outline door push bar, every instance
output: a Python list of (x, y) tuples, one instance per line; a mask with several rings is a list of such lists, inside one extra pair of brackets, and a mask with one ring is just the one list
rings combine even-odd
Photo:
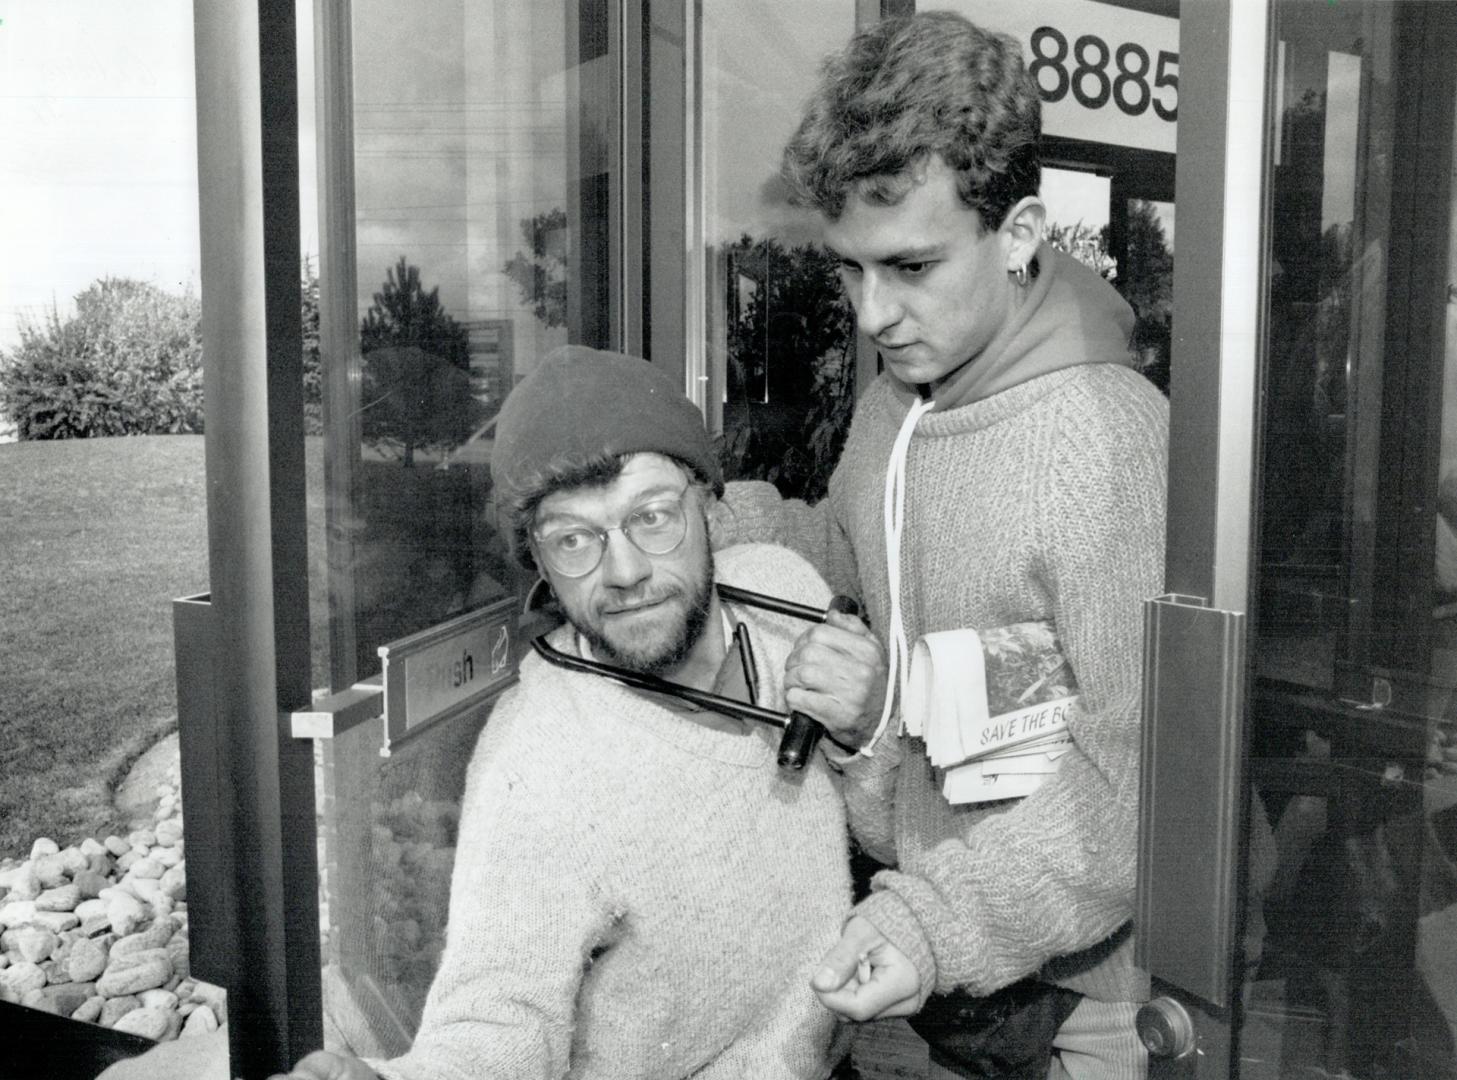
[[(756, 721), (784, 728), (777, 752), (778, 766), (790, 770), (802, 770), (810, 759), (824, 732), (823, 726), (803, 712), (781, 713), (721, 695), (672, 682), (668, 680), (562, 652), (546, 642), (546, 632), (532, 639), (533, 649), (547, 662), (566, 669), (601, 675), (631, 687), (674, 697), (736, 719)], [(825, 610), (719, 583), (716, 587), (721, 599), (782, 614), (809, 622), (822, 623), (831, 611), (857, 615), (860, 609), (852, 598), (836, 595)], [(537, 590), (527, 599), (529, 608)]]

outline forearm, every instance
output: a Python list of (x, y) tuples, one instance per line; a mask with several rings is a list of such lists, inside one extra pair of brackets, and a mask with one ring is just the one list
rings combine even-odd
[(1079, 952), (1103, 941), (1132, 916), (1137, 827), (1135, 810), (1112, 798), (1108, 786), (1076, 751), (1068, 752), (1059, 773), (1043, 787), (1002, 813), (978, 815), (964, 832), (909, 857), (903, 850), (899, 869), (876, 875), (873, 894), (857, 909), (917, 964), (923, 978), (942, 991), (961, 986), (982, 995), (1041, 969), (1053, 957)]
[(887, 734), (875, 748), (872, 756), (846, 751), (831, 744), (825, 748), (832, 767), (842, 774), (842, 791), (846, 804), (847, 818), (852, 834), (870, 857), (887, 866), (895, 866), (894, 813), (895, 789), (902, 752), (901, 739), (893, 734)]

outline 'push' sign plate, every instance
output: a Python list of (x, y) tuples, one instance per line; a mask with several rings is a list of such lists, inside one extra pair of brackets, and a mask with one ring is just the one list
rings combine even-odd
[(391, 744), (434, 723), (457, 716), (507, 686), (514, 678), (513, 648), (516, 636), (515, 599), (508, 598), (378, 648), (382, 663), (385, 710), (385, 743), (382, 753), (388, 755)]

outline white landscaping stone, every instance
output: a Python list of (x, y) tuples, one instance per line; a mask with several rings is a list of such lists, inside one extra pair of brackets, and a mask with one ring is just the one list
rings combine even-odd
[(45, 972), (37, 963), (23, 961), (12, 964), (0, 971), (0, 983), (18, 997), (30, 991), (45, 988), (48, 980)]
[(189, 941), (180, 781), (157, 784), (156, 825), (134, 823), (128, 835), (85, 839), (65, 848), (45, 836), (33, 842), (28, 859), (0, 858), (0, 965), (0, 998), (161, 1040), (216, 1031), (226, 1017), (225, 991), (189, 977)]
[(177, 995), (171, 991), (163, 989), (155, 989), (145, 991), (138, 995), (140, 1001), (143, 1007), (156, 1008), (176, 1009), (179, 1000)]
[(112, 928), (121, 938), (133, 932), (146, 915), (146, 910), (140, 900), (118, 891), (108, 899), (107, 915)]
[(28, 860), (7, 872), (6, 886), (8, 890), (8, 901), (33, 900), (43, 889), (36, 874), (33, 861)]
[(33, 925), (26, 925), (14, 931), (15, 948), (25, 960), (38, 964), (51, 956), (59, 944), (59, 936), (53, 932)]
[(44, 1003), (42, 1007), (61, 1016), (73, 1016), (78, 1008), (85, 1002), (95, 996), (94, 986), (72, 982), (67, 982), (50, 986), (41, 992)]
[(164, 871), (164, 867), (149, 855), (132, 862), (129, 867), (124, 868), (131, 877), (145, 879), (159, 879)]
[(137, 1008), (119, 1018), (113, 1026), (115, 1030), (140, 1035), (153, 1040), (160, 1040), (167, 1032), (169, 1023), (167, 1011), (159, 1008)]
[(157, 898), (163, 894), (159, 879), (136, 877), (129, 875), (123, 879), (122, 884), (131, 890), (138, 898), (148, 905), (152, 905)]
[(36, 909), (33, 900), (17, 900), (0, 905), (0, 927), (11, 928), (23, 925), (31, 921), (35, 914)]
[(177, 923), (169, 917), (155, 919), (148, 927), (141, 931), (117, 940), (111, 948), (111, 955), (114, 959), (150, 949), (159, 949), (166, 945), (177, 931)]
[(98, 1020), (103, 1026), (111, 1027), (123, 1015), (139, 1007), (139, 1000), (134, 996), (128, 995), (109, 999), (104, 1001)]
[(147, 849), (134, 847), (118, 857), (116, 861), (116, 867), (119, 871), (126, 872), (131, 866), (145, 857)]
[(220, 1020), (226, 1014), (226, 989), (217, 985), (201, 980), (197, 980), (191, 996), (196, 1000), (208, 1006)]
[(159, 847), (153, 848), (149, 857), (158, 863), (165, 869), (171, 868), (179, 863), (183, 857), (181, 852), (175, 847)]
[(42, 927), (58, 934), (63, 934), (79, 926), (81, 921), (73, 912), (65, 911), (37, 911), (31, 921), (31, 925)]
[(217, 1030), (219, 1026), (218, 1020), (207, 1005), (199, 1003), (194, 1003), (195, 1007), (187, 1016), (181, 1032), (182, 1037), (204, 1034)]
[(70, 877), (64, 861), (58, 853), (50, 853), (38, 856), (33, 861), (36, 878), (43, 889), (49, 889), (66, 883)]
[(159, 880), (162, 891), (175, 900), (184, 900), (186, 895), (185, 860), (167, 869)]
[(36, 911), (69, 912), (74, 910), (82, 899), (79, 889), (73, 884), (63, 884), (45, 890), (35, 898)]
[(97, 915), (105, 915), (107, 908), (107, 902), (99, 898), (90, 898), (81, 901), (75, 909), (75, 913), (83, 922)]
[(97, 898), (102, 890), (109, 886), (109, 880), (105, 873), (88, 868), (75, 874), (71, 882), (77, 889), (83, 900)]
[(172, 977), (173, 969), (171, 958), (165, 949), (151, 949), (118, 958), (114, 947), (106, 970), (97, 981), (97, 990), (104, 996), (111, 997), (137, 994), (142, 991), (162, 986)]
[(97, 978), (106, 968), (108, 959), (108, 950), (103, 944), (88, 938), (80, 938), (75, 943), (68, 958), (67, 971), (74, 982), (90, 982)]

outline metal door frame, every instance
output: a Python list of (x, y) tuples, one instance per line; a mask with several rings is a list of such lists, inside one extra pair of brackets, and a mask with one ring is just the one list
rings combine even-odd
[[(1166, 590), (1169, 595), (1151, 603), (1146, 648), (1144, 741), (1138, 923), (1139, 960), (1154, 979), (1154, 992), (1178, 1003), (1192, 1017), (1193, 1046), (1181, 1059), (1153, 1061), (1151, 1076), (1224, 1077), (1237, 1074), (1240, 1013), (1238, 951), (1243, 929), (1244, 859), (1249, 814), (1245, 666), (1256, 515), (1261, 336), (1264, 321), (1270, 149), (1272, 0), (1202, 0), (1180, 6), (1181, 103), (1176, 169), (1180, 257), (1175, 260)], [(1191, 861), (1200, 862), (1207, 890), (1177, 899), (1174, 892)], [(1190, 745), (1207, 747), (1207, 754), (1188, 754)], [(1198, 683), (1209, 692), (1188, 693)]]

